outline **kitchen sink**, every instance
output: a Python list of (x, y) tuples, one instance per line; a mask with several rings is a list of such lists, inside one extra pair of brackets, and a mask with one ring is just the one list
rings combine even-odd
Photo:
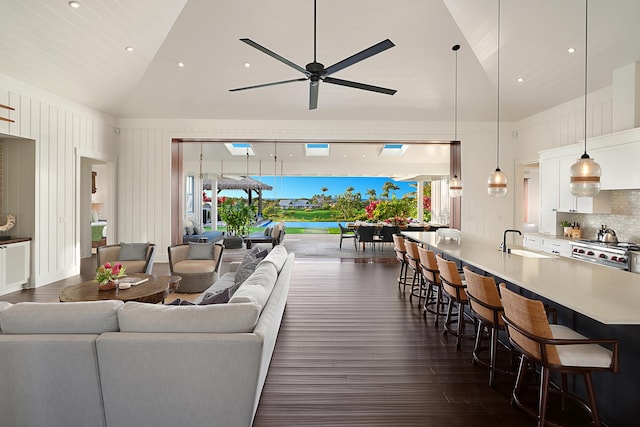
[(531, 258), (551, 258), (554, 256), (550, 255), (544, 254), (521, 249), (512, 249), (511, 248), (510, 253), (516, 255)]

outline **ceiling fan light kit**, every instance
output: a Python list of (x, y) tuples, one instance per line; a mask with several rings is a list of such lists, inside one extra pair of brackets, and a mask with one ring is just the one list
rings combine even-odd
[(595, 197), (600, 191), (600, 184), (601, 168), (599, 164), (587, 154), (587, 88), (587, 67), (588, 25), (588, 0), (585, 0), (585, 43), (584, 92), (584, 152), (580, 158), (570, 167), (570, 190), (571, 194), (577, 197)]
[(507, 184), (508, 180), (506, 175), (500, 170), (499, 163), (500, 130), (500, 0), (498, 0), (497, 38), (497, 118), (496, 122), (497, 126), (496, 153), (496, 160), (497, 166), (494, 172), (491, 173), (488, 180), (488, 193), (490, 197), (500, 198), (506, 196), (508, 191)]
[(396, 90), (357, 82), (330, 77), (333, 74), (345, 68), (355, 64), (395, 46), (389, 39), (384, 40), (366, 49), (336, 63), (327, 68), (321, 63), (317, 62), (317, 44), (316, 40), (317, 28), (316, 0), (314, 0), (314, 56), (313, 61), (304, 68), (253, 41), (247, 38), (239, 39), (243, 42), (304, 74), (304, 77), (231, 89), (231, 92), (258, 88), (309, 80), (310, 82), (309, 110), (317, 109), (319, 88), (320, 81), (327, 83), (380, 93), (390, 95), (396, 94)]

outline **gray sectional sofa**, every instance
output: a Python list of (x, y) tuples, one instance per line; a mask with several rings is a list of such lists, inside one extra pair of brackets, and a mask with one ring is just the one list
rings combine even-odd
[[(70, 426), (144, 427), (205, 426), (236, 427), (251, 426), (263, 387), (286, 303), (294, 257), (282, 246), (276, 246), (239, 287), (227, 304), (178, 306), (112, 301), (66, 303), (0, 303), (0, 415), (3, 427)], [(227, 273), (223, 279), (229, 280), (234, 273)]]

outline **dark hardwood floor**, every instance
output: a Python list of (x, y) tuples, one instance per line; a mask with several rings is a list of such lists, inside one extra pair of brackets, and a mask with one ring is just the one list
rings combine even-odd
[[(533, 426), (536, 422), (508, 403), (513, 377), (498, 374), (496, 388), (489, 388), (486, 368), (471, 364), (471, 341), (463, 342), (462, 351), (455, 351), (455, 338), (442, 336), (442, 325), (436, 327), (430, 314), (425, 321), (413, 302), (399, 291), (395, 281), (398, 269), (391, 250), (340, 258), (325, 254), (303, 252), (318, 250), (307, 245), (296, 258), (286, 310), (254, 423), (254, 427), (318, 426)], [(0, 297), (7, 301), (56, 301), (60, 288), (94, 276), (95, 260), (87, 259), (83, 264), (81, 275), (45, 286)], [(156, 274), (169, 272), (166, 264), (159, 264), (153, 268)]]

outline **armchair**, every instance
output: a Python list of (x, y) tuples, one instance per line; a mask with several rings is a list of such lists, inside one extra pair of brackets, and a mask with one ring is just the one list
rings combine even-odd
[(127, 273), (140, 273), (151, 274), (155, 252), (155, 244), (149, 243), (125, 243), (121, 242), (120, 244), (101, 246), (97, 247), (97, 267), (107, 262), (119, 262), (125, 267)]
[(222, 243), (192, 243), (182, 244), (168, 247), (169, 264), (171, 273), (183, 277), (176, 292), (185, 293), (195, 293), (202, 292), (211, 286), (212, 283), (216, 280), (222, 258), (224, 247)]

